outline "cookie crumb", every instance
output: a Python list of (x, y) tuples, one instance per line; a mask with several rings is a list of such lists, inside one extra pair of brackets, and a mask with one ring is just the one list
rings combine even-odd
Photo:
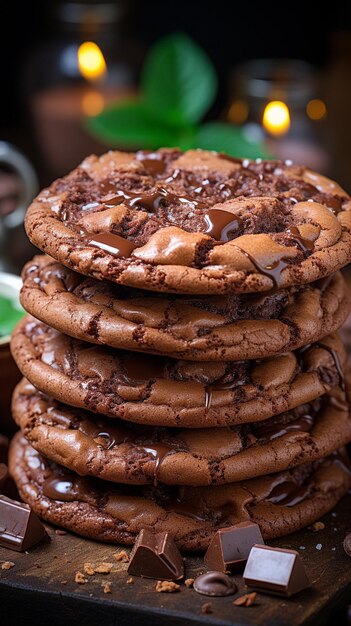
[(61, 584), (66, 585), (68, 581), (67, 580), (63, 580), (62, 582), (61, 580)]
[(179, 585), (172, 581), (157, 581), (155, 588), (157, 592), (161, 592), (170, 593), (178, 591), (180, 589), (180, 585)]
[(208, 602), (203, 604), (202, 603), (201, 609), (201, 613), (204, 614), (209, 614), (213, 613), (212, 604), (213, 603)]
[(94, 567), (94, 572), (97, 573), (104, 574), (108, 574), (111, 572), (113, 565), (112, 563), (102, 563)]
[(85, 584), (89, 581), (88, 580), (81, 571), (77, 571), (75, 575), (75, 582), (79, 584)]
[(311, 527), (313, 532), (317, 532), (324, 529), (325, 528), (325, 524), (323, 522), (319, 521), (317, 521)]
[(129, 577), (126, 582), (126, 583), (130, 585), (130, 584), (134, 584), (134, 579), (131, 577)]
[(107, 594), (111, 593), (111, 583), (109, 582), (107, 582), (102, 585), (103, 589), (103, 591), (106, 595)]
[(117, 552), (113, 554), (113, 558), (114, 557), (116, 561), (121, 562), (129, 562), (129, 556), (127, 552), (123, 550), (124, 551)]
[(189, 588), (193, 586), (194, 580), (194, 578), (189, 578), (184, 581), (185, 586)]
[(10, 561), (6, 561), (1, 564), (1, 569), (4, 570), (9, 570), (15, 566), (15, 563)]
[(251, 592), (253, 593), (248, 593), (244, 595), (239, 597), (235, 600), (234, 599), (233, 604), (236, 606), (243, 606), (247, 607), (252, 606), (255, 602), (257, 594), (256, 592)]
[(56, 529), (55, 532), (56, 535), (62, 536), (67, 535), (67, 532), (65, 530), (61, 529)]
[(91, 563), (85, 563), (84, 566), (84, 571), (87, 575), (92, 576), (96, 573), (95, 572), (94, 568)]

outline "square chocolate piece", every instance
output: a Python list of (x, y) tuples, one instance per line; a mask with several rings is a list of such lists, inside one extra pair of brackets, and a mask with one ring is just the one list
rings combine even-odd
[(166, 532), (161, 532), (156, 534), (147, 529), (143, 529), (138, 536), (130, 556), (128, 571), (130, 575), (152, 578), (159, 580), (176, 580), (181, 579), (184, 575), (184, 568), (183, 559), (172, 537)]
[(219, 529), (215, 534), (208, 548), (204, 558), (205, 564), (212, 570), (224, 572), (235, 572), (241, 569), (248, 557), (252, 547), (256, 544), (264, 544), (259, 526), (255, 523), (247, 521), (225, 528)]
[(251, 551), (245, 569), (243, 576), (245, 584), (260, 592), (264, 592), (275, 595), (290, 596), (310, 586), (310, 583), (299, 553), (293, 550), (276, 548), (262, 545), (255, 545)]
[(39, 519), (27, 504), (13, 500), (3, 495), (0, 495), (0, 546), (17, 551), (24, 551), (41, 541), (47, 535), (44, 527)]

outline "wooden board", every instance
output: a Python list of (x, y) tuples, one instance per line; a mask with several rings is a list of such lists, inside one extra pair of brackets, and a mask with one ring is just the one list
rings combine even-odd
[[(255, 605), (249, 608), (232, 606), (235, 596), (211, 599), (181, 585), (180, 591), (172, 594), (155, 593), (155, 580), (134, 578), (134, 584), (127, 584), (126, 565), (115, 560), (112, 555), (122, 548), (97, 543), (68, 534), (58, 536), (53, 527), (47, 526), (51, 540), (23, 554), (0, 548), (0, 561), (12, 561), (16, 565), (10, 570), (0, 570), (0, 624), (19, 626), (27, 621), (36, 625), (59, 626), (81, 625), (88, 626), (164, 626), (209, 624), (213, 626), (247, 626), (251, 624), (275, 626), (324, 625), (332, 618), (333, 624), (340, 623), (347, 604), (351, 602), (351, 558), (344, 553), (342, 542), (347, 532), (351, 531), (351, 495), (347, 495), (334, 511), (323, 518), (325, 529), (315, 532), (307, 529), (270, 543), (277, 546), (299, 550), (313, 584), (312, 588), (288, 599), (259, 594)], [(108, 575), (97, 574), (88, 578), (88, 583), (83, 585), (75, 583), (75, 573), (86, 563), (114, 562), (113, 571)], [(186, 577), (195, 577), (206, 570), (201, 557), (186, 557)], [(201, 611), (201, 606), (210, 600), (214, 612), (205, 616)], [(241, 594), (245, 591), (241, 576), (234, 576)], [(112, 594), (104, 594), (102, 584), (110, 581)], [(316, 549), (317, 544), (322, 546), (320, 550)]]

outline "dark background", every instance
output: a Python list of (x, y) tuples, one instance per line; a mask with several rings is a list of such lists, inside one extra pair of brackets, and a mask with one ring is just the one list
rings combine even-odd
[[(269, 1), (257, 3), (248, 1), (238, 2), (224, 0), (193, 2), (186, 0), (155, 1), (125, 1), (126, 15), (123, 24), (123, 35), (138, 43), (140, 63), (149, 45), (161, 36), (179, 30), (187, 33), (205, 48), (215, 64), (220, 80), (220, 88), (216, 102), (210, 114), (212, 118), (218, 116), (227, 102), (230, 70), (242, 60), (264, 57), (287, 57), (308, 60), (322, 71), (335, 61), (338, 54), (338, 39), (351, 31), (351, 2), (334, 2), (326, 9), (322, 9), (322, 3), (282, 2)], [(2, 4), (1, 11), (0, 64), (1, 71), (0, 126), (0, 139), (10, 140), (23, 150), (41, 172), (30, 130), (29, 115), (26, 98), (26, 76), (28, 64), (38, 48), (55, 37), (57, 26), (55, 15), (57, 2), (21, 2), (14, 0)], [(345, 168), (340, 168), (339, 180), (347, 186)], [(340, 97), (345, 99), (350, 86), (345, 85), (346, 94), (341, 92), (343, 87), (339, 85)]]

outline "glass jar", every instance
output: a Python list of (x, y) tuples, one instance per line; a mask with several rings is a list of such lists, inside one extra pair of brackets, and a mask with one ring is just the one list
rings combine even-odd
[(127, 16), (127, 4), (122, 2), (83, 2), (74, 0), (59, 3), (53, 24), (55, 35), (33, 54), (27, 68), (27, 92), (33, 123), (34, 131), (48, 179), (59, 176), (76, 166), (87, 154), (103, 152), (109, 147), (92, 138), (85, 128), (86, 117), (99, 114), (108, 103), (128, 97), (135, 93), (136, 75), (141, 57), (138, 46), (128, 37), (124, 23)]
[(279, 158), (292, 160), (303, 163), (317, 170), (326, 171), (328, 167), (327, 154), (323, 147), (323, 121), (327, 113), (325, 103), (318, 96), (318, 77), (313, 67), (304, 61), (289, 59), (260, 59), (246, 62), (239, 66), (231, 76), (231, 98), (227, 111), (227, 118), (229, 122), (243, 125), (245, 133), (253, 139), (263, 140), (271, 153)]

